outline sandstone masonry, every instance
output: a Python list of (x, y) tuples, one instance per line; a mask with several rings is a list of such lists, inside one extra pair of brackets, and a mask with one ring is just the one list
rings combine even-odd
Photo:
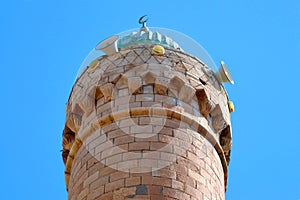
[(66, 121), (63, 136), (63, 159), (66, 165), (65, 178), (70, 200), (105, 200), (109, 199), (120, 200), (142, 199), (153, 200), (165, 199), (190, 200), (224, 200), (227, 181), (227, 166), (230, 160), (231, 140), (231, 128), (227, 94), (224, 88), (216, 79), (210, 68), (196, 58), (186, 53), (169, 48), (165, 48), (166, 52), (162, 55), (157, 55), (152, 52), (153, 45), (144, 44), (125, 48), (113, 55), (100, 57), (89, 67), (83, 72), (74, 85), (66, 108)]

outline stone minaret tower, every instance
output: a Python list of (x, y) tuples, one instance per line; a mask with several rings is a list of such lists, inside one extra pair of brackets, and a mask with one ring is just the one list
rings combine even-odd
[[(186, 41), (176, 41), (163, 33), (147, 28), (142, 18), (143, 27), (135, 32), (110, 37), (99, 44), (94, 52), (106, 52), (97, 58), (81, 72), (74, 85), (66, 109), (66, 121), (63, 133), (63, 160), (66, 165), (65, 178), (70, 200), (129, 200), (134, 199), (165, 200), (224, 200), (226, 187), (231, 146), (231, 134), (230, 113), (233, 107), (221, 82), (227, 77), (231, 81), (228, 72), (215, 72), (205, 64), (202, 58), (190, 53), (188, 48), (181, 48), (180, 42), (184, 45)], [(221, 68), (226, 70), (224, 62)]]

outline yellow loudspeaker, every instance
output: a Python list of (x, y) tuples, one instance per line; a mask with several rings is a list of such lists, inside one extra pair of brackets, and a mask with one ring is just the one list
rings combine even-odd
[(118, 52), (117, 41), (119, 37), (120, 36), (115, 35), (113, 36), (112, 36), (100, 42), (96, 47), (97, 50), (101, 50), (102, 51), (108, 55), (112, 55)]
[(234, 103), (231, 101), (229, 101), (228, 104), (230, 113), (235, 111)]
[(234, 82), (233, 78), (228, 68), (224, 62), (225, 61), (221, 61), (221, 65), (217, 72), (215, 73), (217, 78), (219, 81), (220, 82), (228, 82), (232, 84), (233, 86)]

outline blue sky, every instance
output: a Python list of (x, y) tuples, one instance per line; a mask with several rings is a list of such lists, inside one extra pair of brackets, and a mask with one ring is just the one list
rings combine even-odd
[(2, 159), (0, 167), (1, 179), (0, 183), (1, 199), (51, 200), (56, 199), (62, 200), (67, 199), (64, 180), (64, 167), (59, 150), (61, 149), (61, 135), (65, 118), (65, 105), (80, 65), (84, 58), (97, 43), (108, 36), (138, 27), (137, 21), (140, 16), (148, 14), (150, 18), (148, 25), (173, 29), (188, 35), (201, 44), (209, 53), (216, 63), (225, 60), (235, 79), (235, 86), (226, 85), (230, 99), (235, 102), (236, 112), (232, 114), (233, 134), (233, 147), (229, 173), (227, 200), (300, 200), (300, 105), (299, 75), (300, 71), (300, 0), (246, 0), (242, 1), (234, 0), (155, 1), (74, 1), (66, 0), (60, 1), (12, 0), (0, 2), (1, 47), (2, 75), (0, 80), (2, 113), (1, 120), (2, 127), (0, 151)]

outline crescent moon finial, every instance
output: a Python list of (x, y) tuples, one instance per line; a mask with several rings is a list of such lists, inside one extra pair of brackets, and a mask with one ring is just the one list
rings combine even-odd
[(142, 25), (141, 29), (144, 30), (148, 30), (148, 28), (146, 26), (146, 22), (147, 22), (149, 18), (148, 19), (147, 15), (143, 15), (145, 16), (140, 17), (139, 22), (139, 24), (143, 24)]

